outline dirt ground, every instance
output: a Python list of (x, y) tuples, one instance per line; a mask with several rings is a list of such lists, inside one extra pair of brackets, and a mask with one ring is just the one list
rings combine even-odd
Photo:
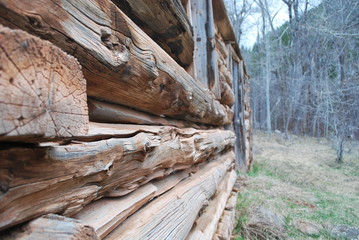
[[(251, 209), (260, 206), (284, 218), (285, 234), (276, 238), (297, 239), (336, 239), (329, 233), (333, 227), (340, 224), (359, 228), (359, 143), (355, 142), (346, 145), (344, 156), (344, 163), (340, 164), (335, 162), (335, 151), (331, 146), (331, 142), (326, 139), (320, 139), (308, 137), (291, 136), (286, 140), (282, 134), (274, 134), (270, 136), (263, 132), (257, 131), (254, 134), (253, 150), (254, 158), (254, 164), (251, 172), (240, 177), (241, 191), (237, 208), (238, 223), (235, 231), (237, 240), (250, 238), (246, 229), (251, 217)], [(300, 223), (304, 224), (304, 230), (300, 227)]]

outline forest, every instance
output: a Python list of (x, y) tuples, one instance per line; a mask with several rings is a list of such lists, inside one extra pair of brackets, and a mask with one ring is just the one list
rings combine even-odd
[[(253, 114), (253, 124), (255, 129), (262, 129), (269, 132), (278, 131), (283, 132), (287, 137), (289, 132), (298, 135), (329, 138), (336, 151), (336, 162), (342, 162), (344, 145), (359, 138), (359, 6), (359, 1), (341, 0), (325, 0), (321, 1), (295, 0), (227, 0), (226, 4), (238, 39), (241, 45), (242, 51), (251, 81), (251, 103)], [(248, 32), (249, 28), (256, 29), (255, 38), (249, 46), (244, 45), (242, 40)], [(285, 21), (278, 25), (278, 19), (284, 17)]]

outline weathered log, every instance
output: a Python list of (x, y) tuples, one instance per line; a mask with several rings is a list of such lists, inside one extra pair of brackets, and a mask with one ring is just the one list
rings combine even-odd
[(215, 197), (209, 201), (208, 205), (203, 211), (201, 215), (196, 219), (195, 223), (192, 228), (186, 239), (189, 240), (199, 240), (204, 239), (202, 240), (212, 239), (217, 229), (218, 223), (226, 206), (227, 201), (230, 195), (235, 182), (236, 182), (237, 174), (233, 169), (231, 172), (227, 173), (225, 177), (218, 188)]
[(185, 10), (180, 1), (176, 0), (163, 1), (151, 0), (142, 1), (130, 0), (113, 0), (113, 2), (143, 30), (147, 34), (154, 40), (174, 59), (182, 66), (187, 66), (192, 63), (194, 45), (191, 25), (187, 17)]
[(224, 0), (215, 0), (217, 1), (213, 1), (213, 9), (217, 10), (213, 12), (215, 24), (216, 24), (220, 34), (225, 42), (230, 42), (237, 56), (241, 59), (243, 59), (241, 55), (241, 54), (237, 41), (230, 19), (225, 6)]
[(169, 175), (168, 177), (148, 183), (135, 191), (125, 196), (117, 198), (111, 198), (101, 199), (86, 206), (79, 212), (72, 217), (80, 220), (85, 224), (93, 226), (98, 236), (102, 239), (128, 217), (153, 198), (162, 194), (172, 188), (183, 179), (188, 176), (190, 171), (184, 170), (177, 173)]
[(90, 121), (108, 123), (114, 123), (137, 124), (156, 125), (173, 126), (181, 128), (190, 127), (206, 129), (206, 126), (201, 126), (191, 122), (182, 121), (174, 119), (166, 118), (161, 117), (132, 109), (116, 104), (107, 103), (102, 101), (99, 101), (95, 99), (90, 98), (88, 99), (89, 115)]
[(233, 77), (226, 66), (225, 65), (221, 65), (220, 68), (220, 72), (222, 75), (224, 79), (231, 88), (233, 87)]
[[(83, 137), (81, 141), (42, 144), (38, 147), (14, 146), (3, 146), (0, 152), (0, 211), (0, 230), (13, 226), (24, 221), (29, 220), (47, 213), (60, 213), (67, 216), (75, 213), (94, 199), (98, 199), (104, 196), (124, 196), (153, 179), (164, 177), (177, 170), (189, 168), (208, 159), (232, 148), (234, 143), (234, 135), (231, 131), (211, 130), (179, 129), (171, 127), (165, 127), (125, 125), (90, 124), (90, 128), (88, 138)], [(85, 141), (97, 140), (91, 143)]]
[(153, 198), (155, 193), (157, 189), (153, 184), (149, 183), (140, 188), (136, 191), (127, 195), (123, 197), (117, 198), (111, 198), (101, 199), (90, 204), (86, 206), (78, 213), (72, 217), (80, 220), (84, 223), (93, 227), (98, 235), (101, 239), (103, 238), (115, 228), (123, 221), (129, 216), (139, 209), (143, 205)]
[(235, 213), (236, 211), (236, 202), (238, 193), (234, 192), (232, 192), (230, 197), (227, 202), (227, 203), (220, 220), (219, 220), (217, 229), (212, 239), (215, 240), (229, 240), (231, 239), (232, 233), (236, 225)]
[(99, 239), (94, 230), (93, 227), (83, 224), (78, 220), (57, 215), (53, 214), (49, 214), (36, 219), (24, 225), (11, 230), (11, 231), (0, 236), (1, 239), (6, 240), (10, 240), (17, 239), (15, 240), (43, 239), (62, 240), (66, 239), (79, 240), (97, 240)]
[(221, 103), (229, 106), (229, 107), (233, 106), (233, 105), (235, 101), (235, 97), (232, 89), (231, 88), (224, 79), (221, 82), (220, 80), (221, 90), (221, 97), (220, 101)]
[(49, 42), (42, 40), (27, 33), (21, 30), (12, 30), (0, 25), (0, 118), (0, 141), (7, 140), (20, 140), (35, 136), (52, 137), (67, 137), (75, 135), (83, 135), (87, 133), (88, 123), (88, 112), (86, 100), (86, 82), (82, 75), (81, 68), (76, 59), (68, 55), (58, 48)]
[[(181, 181), (189, 176), (190, 172), (191, 173), (197, 172), (200, 164), (192, 167), (191, 168), (180, 171), (178, 171), (162, 179), (151, 181), (151, 182), (157, 189), (154, 196), (158, 196), (166, 192), (171, 189)], [(206, 163), (201, 163), (204, 164)]]
[(49, 40), (66, 51), (78, 58), (83, 67), (83, 72), (88, 84), (87, 89), (87, 95), (131, 107), (154, 114), (214, 125), (222, 125), (229, 121), (226, 107), (220, 104), (208, 90), (195, 80), (109, 0), (82, 1), (72, 0), (53, 0), (49, 1), (35, 0), (25, 2), (20, 0), (0, 0), (0, 22), (15, 27), (20, 27)]
[(146, 207), (139, 210), (108, 235), (105, 239), (110, 240), (119, 239), (124, 240), (129, 239), (133, 240), (140, 239), (185, 239), (191, 228), (196, 218), (198, 213), (206, 202), (212, 197), (221, 181), (227, 172), (232, 168), (233, 160), (233, 154), (224, 156), (219, 160), (215, 161), (205, 165), (196, 173), (180, 183), (172, 189), (149, 203)]
[(222, 39), (221, 39), (218, 37), (216, 37), (216, 47), (219, 51), (223, 58), (226, 59), (228, 56), (228, 51), (226, 46)]

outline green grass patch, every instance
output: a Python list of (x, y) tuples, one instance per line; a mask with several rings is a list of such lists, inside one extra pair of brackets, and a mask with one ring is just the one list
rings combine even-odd
[[(237, 207), (237, 222), (234, 239), (240, 240), (245, 238), (241, 234), (249, 219), (250, 210), (255, 206), (262, 206), (285, 217), (285, 224), (288, 238), (293, 240), (310, 239), (333, 239), (330, 235), (330, 226), (342, 224), (355, 227), (359, 225), (358, 193), (359, 185), (358, 179), (359, 173), (359, 145), (351, 153), (345, 155), (344, 163), (340, 164), (335, 162), (334, 153), (328, 143), (321, 143), (305, 137), (299, 138), (294, 136), (290, 142), (282, 141), (274, 141), (264, 134), (259, 134), (253, 145), (258, 147), (257, 153), (254, 157), (254, 165), (249, 173), (241, 175), (247, 179), (240, 190)], [(323, 227), (318, 236), (310, 236), (301, 232), (296, 228), (294, 223), (300, 220), (308, 221)]]

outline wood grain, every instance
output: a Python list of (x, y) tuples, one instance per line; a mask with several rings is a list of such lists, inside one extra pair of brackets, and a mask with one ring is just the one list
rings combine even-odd
[(68, 55), (48, 41), (44, 41), (21, 30), (12, 30), (0, 25), (0, 137), (0, 141), (19, 140), (38, 136), (51, 138), (56, 137), (67, 137), (86, 134), (88, 127), (88, 111), (86, 99), (86, 82), (82, 75), (81, 68), (76, 59)]
[(185, 239), (191, 228), (199, 212), (203, 206), (213, 195), (227, 172), (231, 170), (233, 161), (233, 155), (219, 156), (219, 159), (203, 166), (199, 171), (177, 185), (171, 190), (162, 195), (151, 202), (144, 208), (138, 211), (107, 236), (105, 240), (112, 240), (119, 239), (124, 240), (129, 239), (133, 240), (140, 239)]
[(111, 198), (101, 199), (90, 204), (86, 206), (78, 213), (72, 217), (80, 220), (84, 223), (93, 227), (95, 230), (98, 236), (102, 239), (122, 222), (129, 216), (154, 197), (154, 193), (158, 190), (152, 183), (148, 183), (135, 191), (123, 197), (117, 198)]
[(80, 220), (85, 224), (93, 226), (96, 232), (101, 239), (107, 235), (128, 217), (153, 198), (158, 196), (171, 189), (180, 182), (180, 181), (189, 176), (189, 173), (194, 172), (195, 169), (190, 168), (182, 171), (179, 171), (166, 177), (165, 178), (153, 181), (142, 186), (131, 193), (122, 197), (112, 198), (106, 198), (95, 201), (85, 207), (79, 212), (72, 217)]
[(228, 116), (229, 108), (220, 104), (208, 89), (195, 80), (162, 49), (109, 0), (82, 1), (72, 0), (53, 0), (49, 1), (35, 0), (26, 2), (19, 0), (1, 0), (0, 16), (0, 22), (7, 25), (28, 30), (37, 35), (47, 39), (64, 50), (78, 58), (83, 67), (84, 75), (88, 83), (87, 90), (87, 95), (141, 110), (158, 116), (163, 115), (195, 122), (214, 125), (222, 125), (232, 121)]
[(232, 236), (232, 233), (237, 223), (235, 215), (236, 213), (236, 203), (238, 195), (238, 193), (233, 191), (232, 191), (231, 195), (228, 200), (226, 206), (220, 219), (218, 223), (217, 229), (212, 239), (215, 240), (230, 240)]
[(128, 16), (149, 36), (159, 44), (176, 62), (182, 66), (187, 66), (192, 63), (194, 46), (193, 35), (190, 23), (186, 15), (186, 13), (180, 1), (176, 0), (159, 1), (157, 0), (144, 0), (140, 1), (134, 0), (114, 0), (113, 2)]
[(203, 240), (212, 239), (217, 229), (218, 223), (226, 206), (227, 201), (230, 195), (235, 182), (237, 177), (235, 170), (231, 170), (233, 171), (227, 173), (219, 186), (215, 195), (208, 203), (207, 207), (203, 209), (201, 214), (196, 220), (190, 232), (186, 238), (188, 240)]
[(206, 161), (223, 152), (230, 151), (233, 147), (235, 139), (232, 131), (213, 130), (178, 129), (171, 127), (167, 127), (95, 124), (90, 124), (89, 137), (77, 141), (53, 143), (44, 143), (36, 147), (31, 145), (27, 146), (4, 145), (0, 151), (0, 230), (48, 213), (60, 213), (68, 216), (77, 212), (86, 205), (95, 199), (105, 196), (123, 196), (135, 190), (153, 179), (162, 178), (177, 170), (187, 169), (196, 164)]
[(78, 220), (73, 219), (53, 214), (49, 214), (36, 219), (35, 219), (24, 225), (11, 230), (10, 232), (1, 234), (0, 238), (4, 240), (11, 240), (15, 239), (20, 240), (28, 240), (43, 239), (62, 240), (66, 239), (79, 240), (100, 240), (91, 226), (85, 225)]
[(156, 125), (173, 126), (181, 128), (190, 127), (200, 129), (204, 129), (209, 128), (204, 125), (194, 124), (196, 123), (157, 116), (125, 107), (117, 104), (113, 104), (101, 101), (95, 99), (89, 98), (88, 101), (89, 111), (89, 115), (90, 121), (106, 123), (116, 123), (135, 124)]

